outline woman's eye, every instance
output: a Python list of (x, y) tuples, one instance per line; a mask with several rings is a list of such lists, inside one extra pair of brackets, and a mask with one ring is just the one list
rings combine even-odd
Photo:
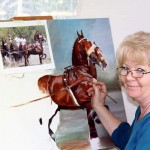
[(143, 73), (144, 71), (145, 73), (145, 70), (141, 68), (137, 68), (136, 70)]
[(129, 68), (124, 66), (121, 68), (124, 70), (129, 70)]

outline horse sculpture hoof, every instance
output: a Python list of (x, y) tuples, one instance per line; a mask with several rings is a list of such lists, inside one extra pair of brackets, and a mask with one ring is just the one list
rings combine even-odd
[(55, 142), (55, 134), (52, 134), (51, 137)]

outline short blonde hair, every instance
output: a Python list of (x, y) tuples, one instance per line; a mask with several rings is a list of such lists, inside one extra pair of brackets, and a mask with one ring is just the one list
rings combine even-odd
[(150, 33), (148, 32), (139, 31), (126, 37), (122, 42), (118, 48), (116, 52), (116, 56), (118, 64), (118, 67), (122, 66), (124, 62), (127, 58), (131, 59), (139, 64), (143, 64), (147, 63), (150, 64)]

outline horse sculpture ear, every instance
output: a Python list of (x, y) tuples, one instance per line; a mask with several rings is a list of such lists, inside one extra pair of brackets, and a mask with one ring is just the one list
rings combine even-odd
[(78, 32), (79, 31), (77, 31), (78, 38), (80, 35)]
[(82, 30), (81, 31), (81, 35), (80, 35), (78, 31), (77, 32), (78, 38), (79, 36), (83, 36), (84, 37)]
[(81, 31), (81, 35), (84, 37), (82, 30)]

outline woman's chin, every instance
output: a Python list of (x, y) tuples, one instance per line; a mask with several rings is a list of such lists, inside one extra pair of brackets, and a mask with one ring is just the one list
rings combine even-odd
[(127, 95), (132, 98), (136, 98), (141, 96), (140, 95), (138, 92), (128, 91), (127, 90)]

